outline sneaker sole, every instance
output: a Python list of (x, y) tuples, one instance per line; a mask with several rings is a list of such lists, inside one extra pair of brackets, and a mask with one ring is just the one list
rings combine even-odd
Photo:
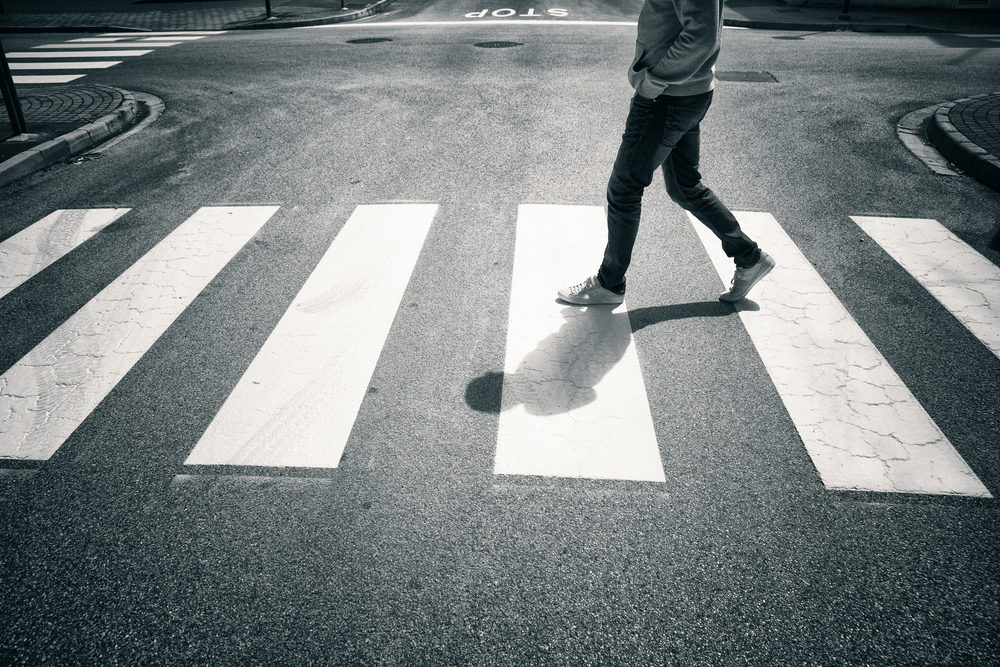
[(572, 305), (588, 306), (593, 305), (618, 305), (624, 302), (624, 297), (617, 299), (587, 300), (575, 300), (571, 297), (563, 296), (562, 294), (558, 294), (558, 299), (563, 302)]

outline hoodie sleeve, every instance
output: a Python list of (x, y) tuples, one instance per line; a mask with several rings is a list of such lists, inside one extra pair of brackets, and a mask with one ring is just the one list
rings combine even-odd
[(718, 49), (721, 35), (720, 4), (717, 0), (673, 0), (674, 9), (681, 24), (681, 31), (660, 61), (642, 72), (643, 76), (636, 87), (638, 92), (647, 97), (655, 97), (663, 93), (664, 89), (670, 85), (682, 83), (692, 77), (709, 59)]

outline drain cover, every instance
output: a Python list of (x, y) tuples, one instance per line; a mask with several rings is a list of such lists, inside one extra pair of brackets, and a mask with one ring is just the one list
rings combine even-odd
[(510, 41), (487, 41), (485, 42), (478, 42), (473, 45), (480, 48), (509, 48), (522, 45), (521, 43)]
[(390, 38), (380, 37), (372, 37), (368, 38), (359, 38), (355, 39), (347, 40), (348, 43), (355, 44), (369, 44), (376, 43), (389, 42), (394, 41)]
[(774, 83), (778, 82), (776, 78), (768, 72), (764, 71), (721, 71), (716, 73), (716, 78), (723, 81), (753, 82)]

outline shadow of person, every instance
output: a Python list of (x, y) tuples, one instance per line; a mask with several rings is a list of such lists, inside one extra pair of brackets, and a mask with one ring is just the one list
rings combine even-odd
[(555, 415), (581, 407), (597, 399), (596, 386), (624, 356), (634, 331), (665, 321), (696, 317), (713, 317), (733, 315), (740, 310), (760, 310), (754, 301), (743, 300), (736, 306), (716, 301), (669, 305), (617, 312), (606, 306), (564, 308), (561, 312), (564, 321), (559, 330), (546, 337), (520, 363), (514, 373), (488, 372), (468, 382), (465, 394), (466, 403), (478, 412), (497, 413), (520, 404), (532, 415)]

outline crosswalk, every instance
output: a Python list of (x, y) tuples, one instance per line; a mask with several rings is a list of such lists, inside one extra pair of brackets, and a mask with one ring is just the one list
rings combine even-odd
[[(495, 474), (665, 483), (664, 469), (626, 304), (577, 309), (555, 301), (554, 293), (568, 278), (589, 274), (603, 244), (604, 212), (596, 206), (528, 204), (518, 206), (501, 404), (493, 456)], [(397, 312), (439, 209), (432, 203), (358, 204), (190, 453), (186, 466), (338, 468)], [(736, 309), (824, 486), (837, 490), (992, 497), (988, 490), (771, 213), (736, 212), (741, 224), (778, 259), (778, 268)], [(208, 284), (273, 217), (279, 206), (203, 206), (0, 376), (0, 459), (43, 462), (50, 458)], [(1000, 320), (1000, 270), (934, 220), (859, 217), (850, 218), (996, 355)], [(129, 208), (57, 210), (0, 243), (0, 299), (54, 263), (129, 217)], [(723, 283), (732, 275), (732, 265), (707, 229), (690, 219)]]
[(21, 85), (47, 85), (68, 83), (85, 77), (89, 71), (110, 68), (122, 63), (123, 59), (143, 56), (159, 48), (165, 48), (219, 34), (224, 31), (180, 31), (176, 32), (148, 32), (136, 34), (107, 33), (94, 37), (75, 38), (64, 42), (49, 43), (33, 47), (31, 51), (14, 51), (6, 54), (14, 83)]

